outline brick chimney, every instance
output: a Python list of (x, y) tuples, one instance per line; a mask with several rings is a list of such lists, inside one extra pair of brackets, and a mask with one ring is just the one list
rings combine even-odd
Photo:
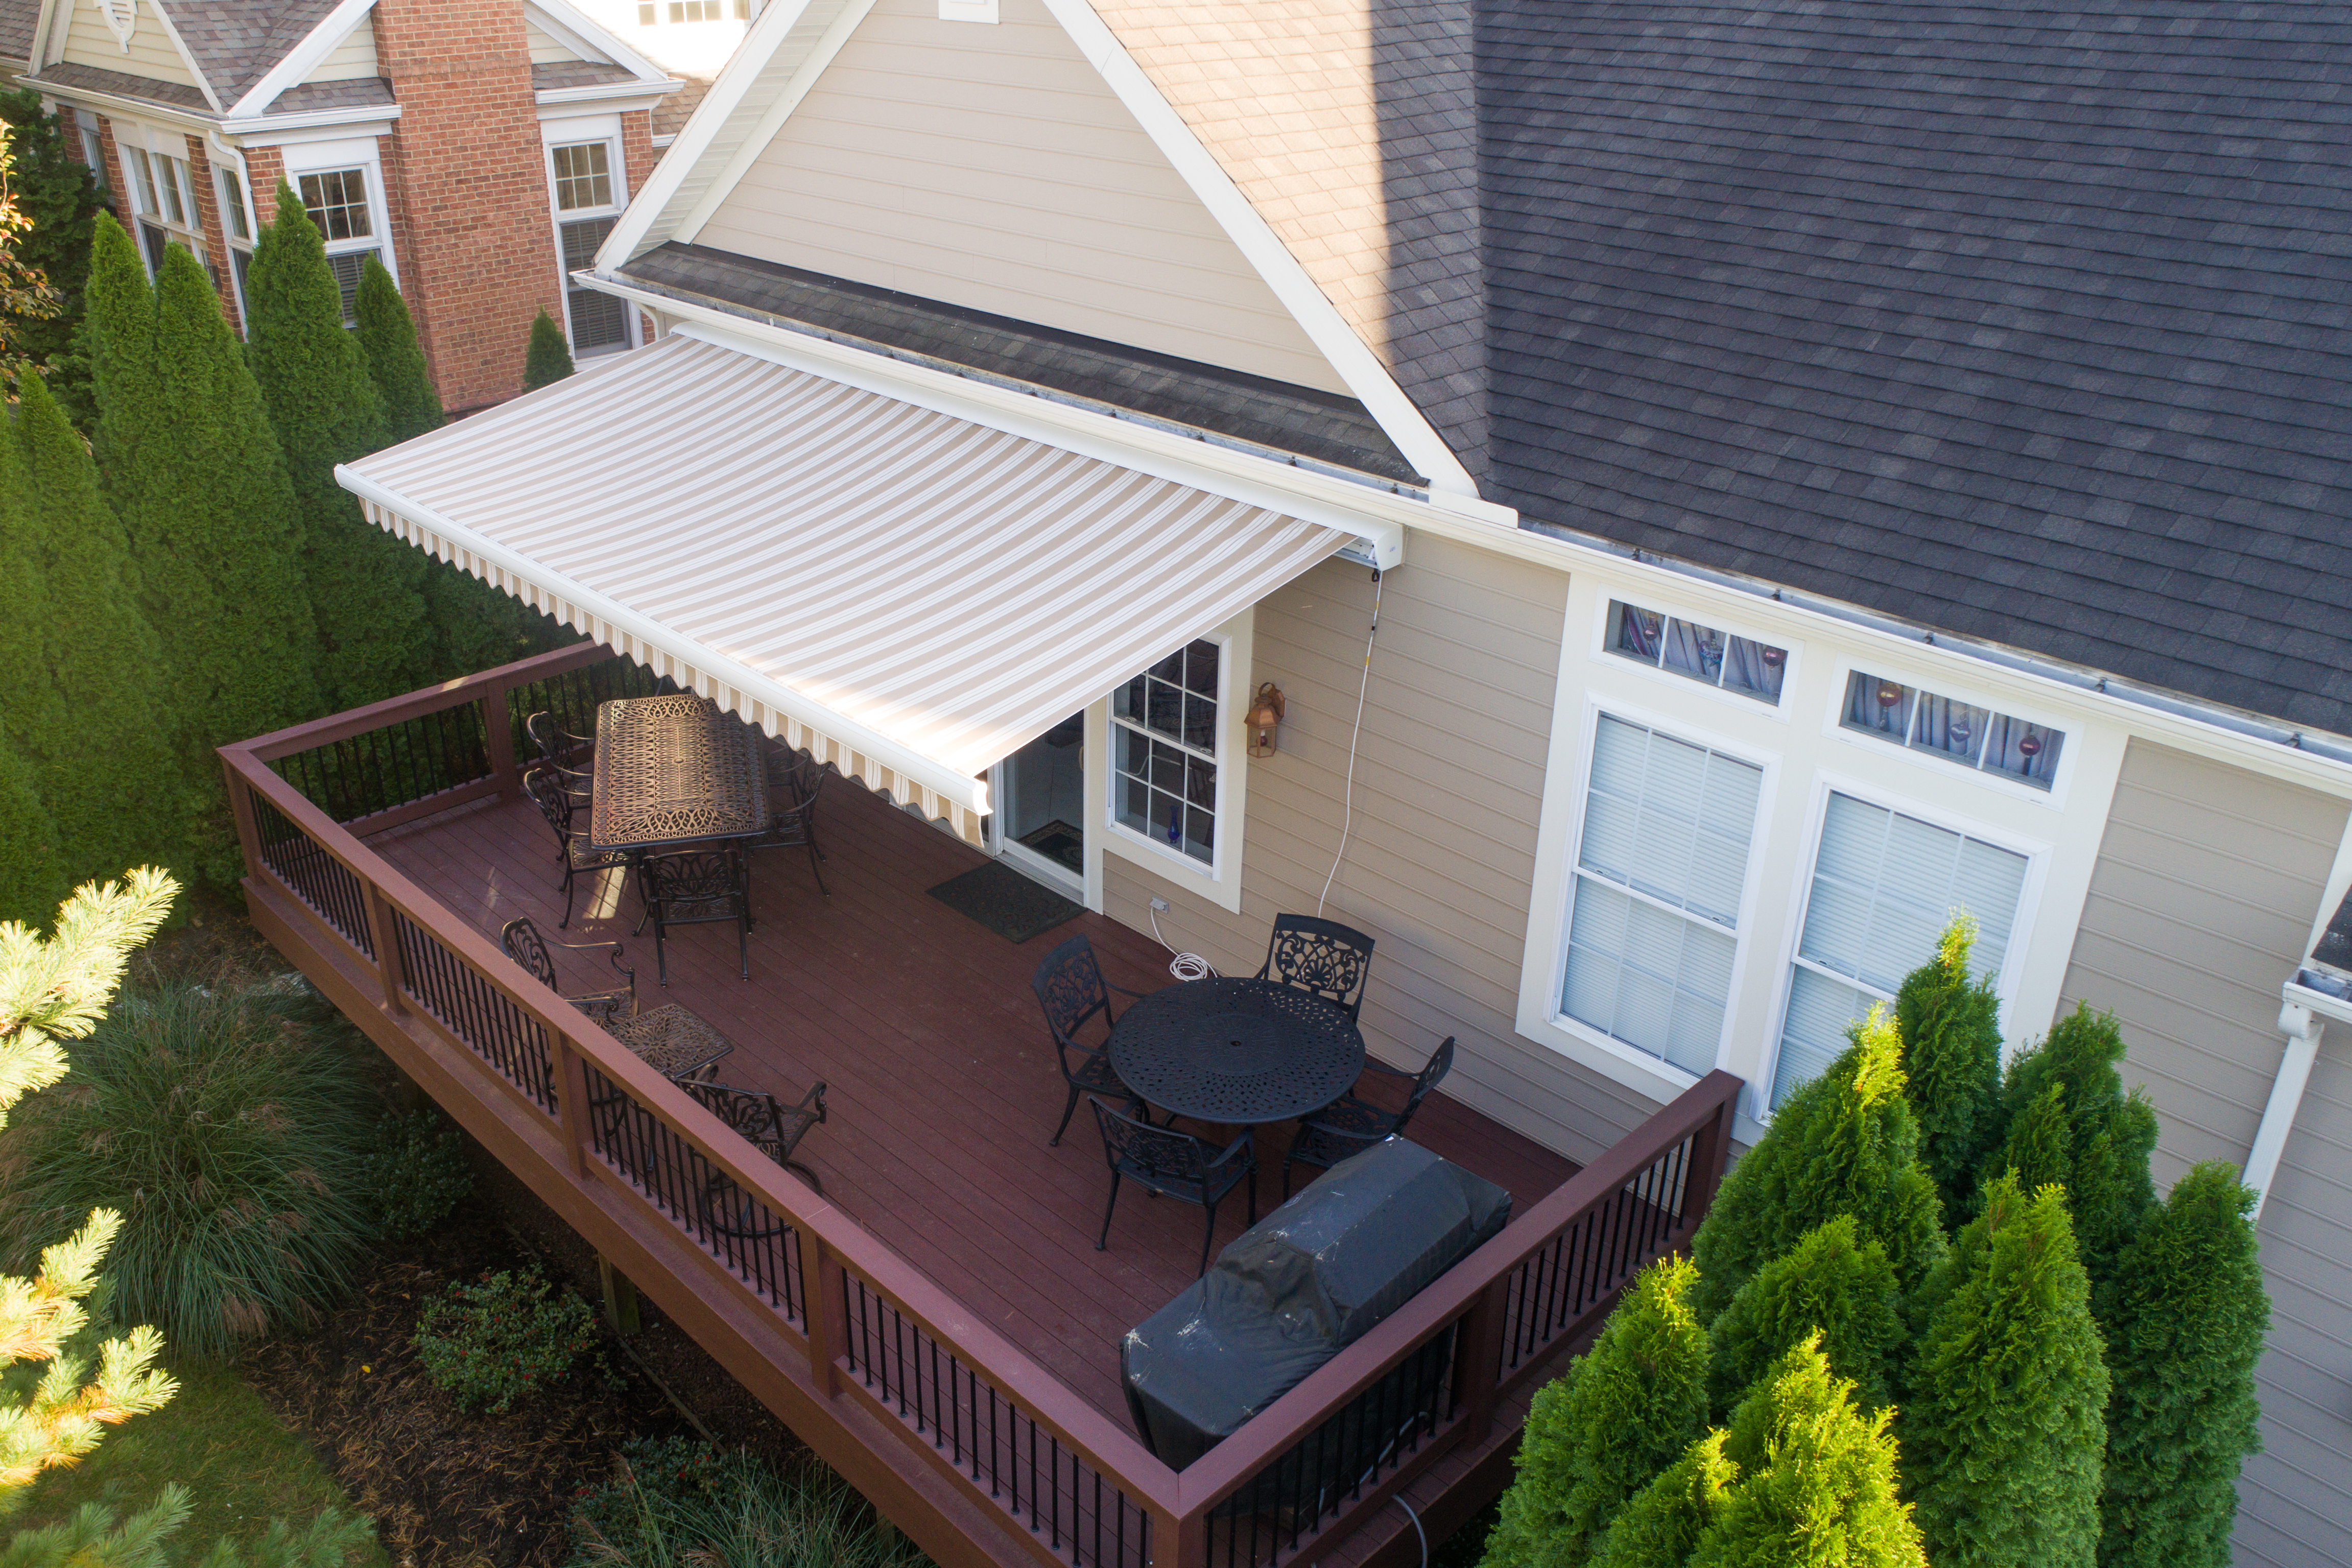
[(456, 413), (519, 394), (530, 324), (542, 306), (562, 321), (561, 289), (521, 0), (378, 0), (372, 16), (379, 60), (402, 110), (392, 135), (383, 139), (384, 172), (403, 288), (444, 405)]

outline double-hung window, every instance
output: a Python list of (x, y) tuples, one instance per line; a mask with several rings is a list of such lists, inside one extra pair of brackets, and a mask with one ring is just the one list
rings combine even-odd
[(372, 211), (366, 168), (354, 167), (301, 174), (299, 182), (300, 195), (310, 218), (320, 230), (330, 267), (339, 286), (345, 326), (356, 325), (356, 295), (368, 258), (381, 255), (381, 231)]
[(1115, 689), (1111, 704), (1112, 817), (1120, 826), (1208, 868), (1215, 864), (1224, 648), (1216, 641), (1198, 638)]
[(169, 177), (168, 167), (157, 167), (167, 162), (141, 146), (123, 144), (122, 152), (133, 187), (133, 201), (138, 212), (141, 247), (151, 276), (160, 275), (166, 248), (172, 237), (164, 226), (165, 211), (162, 191)]
[(1762, 781), (1759, 766), (1605, 713), (1598, 721), (1575, 867), (1559, 1009), (1565, 1016), (1696, 1077), (1717, 1066), (1738, 952), (1740, 912)]
[(214, 165), (218, 202), (229, 253), (233, 279), (241, 318), (249, 319), (248, 280), (254, 236), (245, 197), (244, 182), (238, 172), (226, 166)]
[(626, 203), (610, 140), (599, 140), (551, 146), (550, 153), (570, 347), (575, 357), (623, 350), (630, 346), (627, 303), (611, 295), (578, 285), (571, 275), (592, 268), (595, 256)]
[(1874, 1003), (1891, 1004), (1906, 974), (1934, 957), (1942, 931), (1955, 912), (1967, 912), (1979, 925), (1970, 963), (1978, 978), (1998, 978), (2004, 964), (2028, 868), (2026, 856), (1889, 808), (1834, 792), (1829, 795), (1792, 973), (1770, 1100), (1774, 1109), (1844, 1050), (1848, 1027), (1864, 1017)]

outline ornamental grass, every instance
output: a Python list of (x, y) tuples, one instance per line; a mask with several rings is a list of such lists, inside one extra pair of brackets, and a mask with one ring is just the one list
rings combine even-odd
[(779, 1469), (744, 1451), (721, 1451), (705, 1443), (673, 1438), (630, 1442), (615, 1479), (583, 1494), (574, 1505), (572, 1520), (572, 1553), (567, 1568), (928, 1568), (929, 1560), (838, 1476), (813, 1459)]

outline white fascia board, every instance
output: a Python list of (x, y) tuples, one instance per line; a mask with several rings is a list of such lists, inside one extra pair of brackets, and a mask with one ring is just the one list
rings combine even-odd
[(198, 64), (185, 44), (163, 6), (150, 0), (147, 8), (155, 17), (178, 52), (194, 81), (215, 113), (226, 113), (226, 110), (206, 75)]
[(872, 9), (875, 0), (850, 0), (819, 39), (705, 192), (676, 226), (676, 237), (683, 243), (693, 244), (700, 231), (764, 153)]
[(673, 80), (656, 89), (643, 81), (630, 80), (564, 89), (552, 89), (538, 91), (534, 96), (541, 119), (552, 118), (569, 106), (589, 104), (607, 112), (652, 109), (664, 96), (681, 89), (684, 83)]
[(358, 26), (364, 22), (376, 0), (341, 0), (340, 4), (251, 89), (226, 111), (231, 121), (259, 116), (282, 91), (301, 82)]
[(341, 138), (362, 139), (388, 134), (402, 113), (397, 104), (350, 109), (332, 109), (226, 121), (219, 128), (224, 134), (235, 136), (240, 147), (257, 148)]
[(840, 714), (768, 677), (756, 672), (645, 616), (341, 464), (334, 468), (335, 482), (353, 494), (413, 521), (472, 552), (621, 628), (635, 637), (851, 747), (961, 806), (982, 816), (990, 813), (987, 784)]
[(527, 0), (525, 15), (536, 20), (543, 30), (586, 58), (601, 55), (611, 63), (621, 65), (645, 81), (667, 79), (667, 72), (590, 16), (562, 0)]
[(1350, 389), (1417, 469), (1440, 491), (1476, 497), (1477, 486), (1451, 448), (1312, 279), (1086, 0), (1042, 1), (1236, 245)]
[(688, 175), (702, 164), (727, 122), (752, 92), (803, 15), (820, 0), (774, 0), (761, 11), (730, 60), (600, 248), (598, 267), (615, 266), (638, 251), (650, 230), (668, 214)]
[(35, 72), (48, 60), (51, 29), (62, 12), (68, 12), (77, 0), (43, 0), (36, 20), (30, 51), (30, 63)]

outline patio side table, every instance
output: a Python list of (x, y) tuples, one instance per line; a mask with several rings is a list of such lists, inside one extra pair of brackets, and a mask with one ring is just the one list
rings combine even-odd
[(709, 1023), (683, 1005), (674, 1002), (637, 1016), (614, 1021), (606, 1030), (646, 1063), (673, 1080), (682, 1082), (700, 1077), (736, 1047)]

